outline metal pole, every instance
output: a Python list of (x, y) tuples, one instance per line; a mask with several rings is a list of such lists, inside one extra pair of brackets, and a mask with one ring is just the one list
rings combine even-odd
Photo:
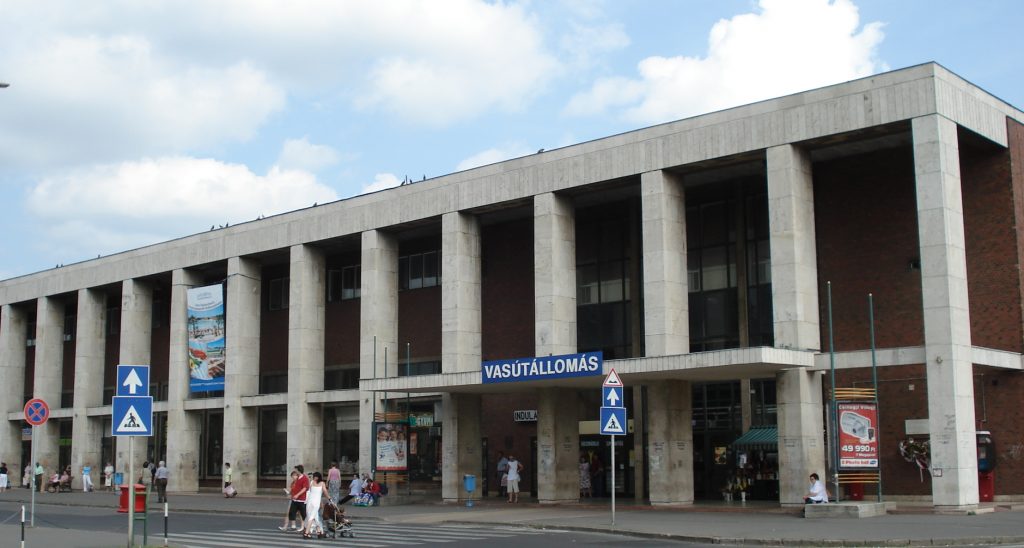
[(164, 547), (168, 547), (168, 504), (166, 501), (164, 504)]
[[(875, 333), (873, 311), (873, 296), (870, 292), (868, 296), (871, 349), (872, 375), (874, 391), (874, 398), (876, 417), (876, 443), (878, 454), (881, 454), (880, 436), (877, 435), (880, 430), (880, 411), (879, 406), (876, 352)], [(879, 464), (878, 471), (877, 502), (882, 502), (882, 470)]]
[(25, 507), (23, 504), (21, 507), (21, 540), (20, 544), (21, 548), (25, 548)]
[(134, 518), (135, 496), (134, 471), (134, 456), (133, 447), (134, 436), (129, 436), (129, 441), (128, 458), (129, 462), (128, 493), (128, 548), (134, 547)]
[(30, 527), (34, 527), (34, 515), (36, 490), (42, 485), (42, 480), (39, 481), (40, 485), (36, 485), (36, 449), (37, 443), (36, 428), (33, 424), (31, 434), (31, 451), (30, 460), (31, 472), (29, 481), (30, 481), (31, 500), (30, 523)]
[(611, 480), (611, 524), (615, 526), (615, 514), (616, 500), (615, 496), (616, 492), (616, 470), (615, 455), (616, 451), (615, 442), (616, 435), (611, 435), (611, 465), (612, 469)]
[[(412, 427), (410, 419), (411, 415), (411, 403), (410, 392), (407, 391), (406, 398), (406, 414), (407, 430), (406, 441), (407, 445), (405, 453), (407, 460), (411, 447), (411, 436), (408, 435)], [(411, 343), (407, 342), (406, 362), (406, 371), (407, 383), (411, 373)], [(408, 459), (407, 461), (407, 495), (411, 496), (411, 471), (408, 466)]]
[(829, 400), (830, 410), (829, 417), (832, 424), (832, 433), (830, 441), (830, 446), (832, 450), (833, 466), (833, 480), (834, 492), (837, 502), (839, 498), (839, 482), (838, 433), (838, 426), (839, 428), (835, 398), (835, 392), (836, 388), (835, 379), (835, 354), (834, 347), (831, 282), (827, 281), (827, 288), (828, 317), (829, 335), (829, 345), (831, 388), (831, 392)]

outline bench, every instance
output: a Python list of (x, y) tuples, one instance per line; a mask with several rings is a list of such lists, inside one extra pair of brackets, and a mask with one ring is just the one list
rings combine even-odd
[(887, 514), (888, 507), (894, 503), (878, 502), (840, 502), (836, 503), (808, 504), (804, 506), (804, 518), (862, 518), (882, 516)]

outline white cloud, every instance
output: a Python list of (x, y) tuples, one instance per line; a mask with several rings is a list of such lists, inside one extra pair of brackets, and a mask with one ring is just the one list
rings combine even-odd
[(332, 147), (310, 143), (307, 136), (300, 139), (287, 139), (283, 145), (277, 163), (279, 167), (287, 169), (300, 169), (312, 172), (316, 172), (322, 169), (336, 164), (339, 160), (339, 155)]
[(273, 168), (265, 175), (254, 174), (245, 166), (189, 157), (167, 157), (131, 162), (99, 165), (46, 178), (31, 188), (27, 200), (28, 210), (46, 226), (42, 244), (64, 249), (65, 254), (80, 255), (82, 249), (104, 254), (149, 244), (209, 229), (210, 225), (233, 224), (304, 207), (337, 199), (335, 192), (317, 181), (316, 177), (308, 172)]
[(454, 171), (462, 171), (507, 160), (513, 158), (524, 156), (534, 152), (521, 143), (511, 143), (498, 148), (492, 148), (482, 151), (467, 158), (459, 162)]
[(866, 76), (888, 68), (876, 58), (876, 49), (883, 39), (882, 24), (875, 21), (860, 27), (858, 9), (850, 0), (760, 0), (758, 12), (739, 15), (718, 21), (710, 30), (706, 57), (648, 57), (638, 64), (639, 78), (613, 77), (596, 81), (591, 89), (572, 98), (564, 111), (571, 115), (594, 115), (621, 108), (623, 117), (632, 122), (655, 123), (711, 111)]
[(401, 185), (401, 181), (393, 173), (379, 173), (375, 175), (374, 181), (363, 185), (362, 188), (361, 194), (365, 194), (396, 187)]

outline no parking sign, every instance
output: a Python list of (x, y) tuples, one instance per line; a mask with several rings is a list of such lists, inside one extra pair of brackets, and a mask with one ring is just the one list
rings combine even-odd
[(39, 426), (45, 423), (48, 419), (50, 415), (50, 409), (44, 400), (38, 398), (34, 398), (27, 402), (24, 408), (24, 415), (26, 422), (33, 426)]

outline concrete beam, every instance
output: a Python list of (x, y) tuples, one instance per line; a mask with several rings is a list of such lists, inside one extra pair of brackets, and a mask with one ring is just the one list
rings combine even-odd
[[(13, 476), (19, 477), (26, 463), (22, 461), (21, 419), (23, 415), (26, 367), (27, 313), (23, 308), (14, 305), (6, 304), (0, 307), (0, 409), (9, 420), (0, 420), (0, 461), (7, 462), (10, 469), (17, 471), (12, 474), (12, 484), (14, 483)], [(13, 413), (18, 413), (18, 420), (10, 420), (9, 415)]]
[(169, 392), (167, 416), (168, 432), (167, 444), (168, 490), (172, 492), (197, 492), (200, 455), (201, 413), (186, 411), (186, 404), (190, 397), (190, 371), (188, 353), (187, 290), (204, 284), (201, 275), (197, 272), (185, 269), (177, 269), (172, 272), (169, 336)]
[(553, 193), (546, 193), (534, 197), (534, 237), (535, 319), (535, 346), (537, 356), (568, 354), (577, 352), (575, 240), (575, 217), (571, 200)]
[(319, 470), (323, 457), (322, 408), (318, 405), (310, 405), (306, 400), (306, 393), (323, 390), (324, 380), (325, 283), (326, 273), (325, 259), (322, 252), (309, 245), (296, 245), (291, 248), (290, 284), (289, 289), (288, 366), (288, 464), (293, 466), (302, 462), (308, 470)]
[(479, 224), (475, 216), (459, 212), (442, 215), (442, 299), (441, 312), (442, 372), (479, 371), (481, 359), (481, 260)]
[(107, 301), (105, 292), (84, 288), (78, 292), (76, 339), (75, 347), (74, 408), (72, 438), (72, 468), (75, 472), (73, 482), (74, 489), (82, 488), (81, 469), (87, 465), (91, 468), (93, 485), (99, 487), (102, 482), (102, 471), (105, 463), (101, 462), (101, 441), (104, 436), (110, 436), (109, 432), (103, 432), (103, 419), (88, 416), (87, 409), (103, 404), (106, 311)]
[(225, 383), (224, 430), (223, 461), (232, 464), (234, 472), (233, 485), (240, 494), (255, 494), (257, 488), (258, 466), (258, 410), (245, 408), (243, 404), (243, 398), (258, 394), (259, 388), (261, 289), (261, 264), (257, 260), (240, 257), (228, 259), (226, 347), (227, 365)]
[(644, 329), (646, 356), (655, 356), (684, 354), (689, 352), (689, 335), (686, 222), (684, 193), (680, 182), (665, 171), (660, 170), (641, 174), (643, 245)]

